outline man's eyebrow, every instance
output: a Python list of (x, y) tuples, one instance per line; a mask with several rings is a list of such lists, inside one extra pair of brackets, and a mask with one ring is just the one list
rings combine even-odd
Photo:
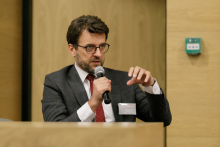
[[(88, 43), (84, 46), (92, 45), (96, 46), (97, 45), (90, 43)], [(100, 43), (99, 45), (106, 44), (106, 42), (102, 42), (104, 43)]]
[(89, 43), (84, 46), (93, 45), (96, 46), (94, 44), (90, 43)]

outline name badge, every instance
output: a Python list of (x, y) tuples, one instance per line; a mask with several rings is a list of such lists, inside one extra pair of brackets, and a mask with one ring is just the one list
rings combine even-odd
[(136, 115), (136, 104), (134, 103), (118, 103), (119, 111), (119, 115)]

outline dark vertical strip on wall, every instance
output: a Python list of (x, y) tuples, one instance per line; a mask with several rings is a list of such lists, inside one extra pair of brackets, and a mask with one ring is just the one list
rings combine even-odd
[(32, 63), (32, 0), (23, 0), (22, 3), (22, 46), (22, 121), (31, 121), (31, 83)]

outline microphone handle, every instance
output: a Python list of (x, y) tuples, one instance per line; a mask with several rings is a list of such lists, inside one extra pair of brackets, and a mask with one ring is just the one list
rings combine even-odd
[(104, 100), (105, 105), (106, 104), (110, 104), (111, 103), (110, 94), (109, 96), (109, 91), (105, 91), (107, 92), (104, 92), (102, 96)]

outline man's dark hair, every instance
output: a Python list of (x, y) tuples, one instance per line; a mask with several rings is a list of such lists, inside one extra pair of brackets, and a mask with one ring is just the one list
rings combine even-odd
[(82, 15), (84, 16), (80, 16), (80, 17), (73, 20), (70, 25), (67, 32), (67, 36), (66, 36), (68, 44), (78, 44), (79, 38), (79, 37), (85, 29), (86, 30), (91, 33), (105, 33), (106, 39), (106, 41), (108, 36), (109, 30), (109, 29), (105, 23), (99, 18), (96, 16), (86, 15), (88, 16)]

